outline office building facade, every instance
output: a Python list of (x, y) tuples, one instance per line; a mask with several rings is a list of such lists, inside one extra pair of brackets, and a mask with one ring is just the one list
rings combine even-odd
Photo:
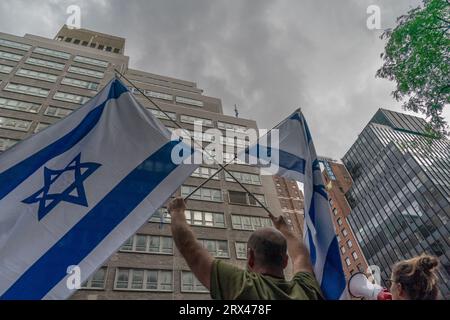
[(301, 239), (303, 234), (304, 212), (304, 196), (298, 185), (296, 181), (288, 179), (274, 175), (273, 179), (277, 193), (278, 199), (279, 199), (282, 212), (287, 221), (292, 227), (293, 232)]
[(442, 264), (439, 270), (439, 286), (442, 297), (449, 298), (450, 248), (449, 218), (450, 214), (450, 142), (445, 138), (437, 139), (427, 134), (425, 121), (420, 118), (386, 110), (380, 109), (361, 133), (356, 141), (345, 155), (343, 161), (352, 177), (353, 184), (346, 196), (352, 212), (347, 218), (369, 264), (380, 266), (382, 279), (389, 279), (392, 265), (399, 260), (413, 257), (425, 252), (437, 256)]
[[(174, 121), (193, 134), (194, 123), (201, 123), (204, 129), (216, 129), (223, 133), (231, 132), (235, 137), (220, 139), (223, 146), (245, 145), (245, 129), (257, 127), (254, 121), (224, 115), (220, 100), (206, 95), (192, 82), (149, 73), (128, 68), (129, 59), (125, 54), (125, 39), (87, 30), (72, 30), (64, 26), (53, 40), (32, 35), (20, 37), (0, 32), (0, 152), (7, 150), (20, 141), (42, 130), (53, 123), (67, 116), (96, 94), (115, 76), (115, 68), (127, 76), (142, 93), (123, 80), (143, 106), (147, 108), (170, 129), (176, 129)], [(164, 206), (94, 274), (72, 298), (77, 299), (209, 299), (209, 294), (193, 275), (173, 243), (170, 230), (170, 216)], [(245, 268), (246, 262), (246, 243), (251, 232), (258, 228), (272, 225), (266, 211), (225, 172), (221, 172), (193, 195), (188, 203), (187, 218), (198, 238), (208, 251), (217, 258)], [(276, 215), (282, 212), (272, 177), (260, 175), (258, 169), (236, 162), (228, 166), (228, 170)], [(216, 164), (201, 166), (181, 187), (177, 195), (186, 196), (220, 168)], [(212, 134), (204, 132), (194, 135), (202, 138), (204, 146), (213, 141)], [(228, 162), (234, 158), (233, 152), (224, 152), (224, 161)], [(165, 113), (156, 108), (146, 97), (151, 98)]]
[(321, 162), (324, 168), (323, 173), (325, 185), (329, 198), (333, 222), (336, 232), (341, 258), (343, 268), (347, 281), (355, 272), (362, 272), (366, 273), (368, 265), (366, 260), (352, 229), (347, 219), (352, 212), (345, 196), (346, 192), (351, 188), (352, 182), (350, 175), (343, 164), (331, 159), (323, 159), (322, 157)]

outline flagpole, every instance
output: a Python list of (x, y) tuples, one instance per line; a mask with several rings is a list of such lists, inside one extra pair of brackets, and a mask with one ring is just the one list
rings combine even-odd
[[(229, 163), (225, 166), (221, 164), (213, 157), (209, 153), (203, 149), (203, 146), (201, 145), (191, 136), (191, 138), (196, 145), (205, 153), (209, 155), (216, 163), (220, 168), (221, 170), (215, 173), (213, 176), (217, 175), (220, 171), (224, 171), (230, 175), (236, 183), (238, 183), (243, 190), (253, 197), (254, 200), (268, 213), (269, 217), (273, 217), (273, 215), (269, 209), (251, 192), (232, 174), (225, 168)], [(160, 111), (166, 116), (168, 120), (174, 123), (179, 129), (185, 130), (181, 125), (174, 120), (150, 98), (139, 88), (123, 74), (118, 70), (114, 67), (114, 71), (127, 81), (130, 84), (141, 94), (149, 101)], [(187, 200), (189, 196), (192, 196), (193, 192), (184, 199)], [(194, 191), (196, 192), (199, 188), (199, 187)], [(207, 182), (205, 181), (203, 185)]]

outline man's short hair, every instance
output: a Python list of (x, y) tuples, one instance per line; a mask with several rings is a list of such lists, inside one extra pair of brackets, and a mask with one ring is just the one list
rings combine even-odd
[(254, 251), (256, 263), (259, 265), (274, 267), (280, 267), (286, 254), (287, 247), (287, 243), (285, 238), (279, 231), (272, 228), (263, 228), (265, 229), (260, 229), (252, 233), (248, 241), (248, 247)]

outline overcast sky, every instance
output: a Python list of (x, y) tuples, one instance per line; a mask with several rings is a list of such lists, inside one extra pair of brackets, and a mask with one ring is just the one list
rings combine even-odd
[(374, 77), (382, 62), (379, 56), (385, 44), (379, 37), (382, 30), (369, 30), (366, 25), (368, 5), (379, 5), (381, 12), (381, 28), (393, 27), (396, 17), (419, 4), (419, 0), (185, 0), (88, 0), (80, 1), (38, 0), (0, 0), (0, 31), (22, 36), (27, 33), (53, 38), (67, 18), (66, 9), (71, 4), (80, 5), (82, 12), (82, 27), (127, 38), (126, 54), (130, 56), (132, 68), (197, 82), (207, 95), (222, 99), (225, 114), (233, 115), (234, 104), (238, 105), (242, 117), (256, 120), (261, 128), (270, 128), (300, 106), (309, 123), (318, 154), (339, 159), (343, 156), (375, 112), (380, 107), (401, 111), (401, 107), (390, 95), (394, 84)]

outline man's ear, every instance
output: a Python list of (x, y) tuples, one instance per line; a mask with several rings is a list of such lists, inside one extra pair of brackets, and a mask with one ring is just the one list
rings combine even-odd
[(255, 256), (254, 251), (250, 248), (249, 248), (247, 253), (247, 257), (248, 261), (247, 262), (250, 269), (254, 269), (253, 268), (255, 264)]
[(286, 267), (287, 267), (289, 259), (288, 255), (284, 255), (282, 262), (282, 266), (284, 270)]

